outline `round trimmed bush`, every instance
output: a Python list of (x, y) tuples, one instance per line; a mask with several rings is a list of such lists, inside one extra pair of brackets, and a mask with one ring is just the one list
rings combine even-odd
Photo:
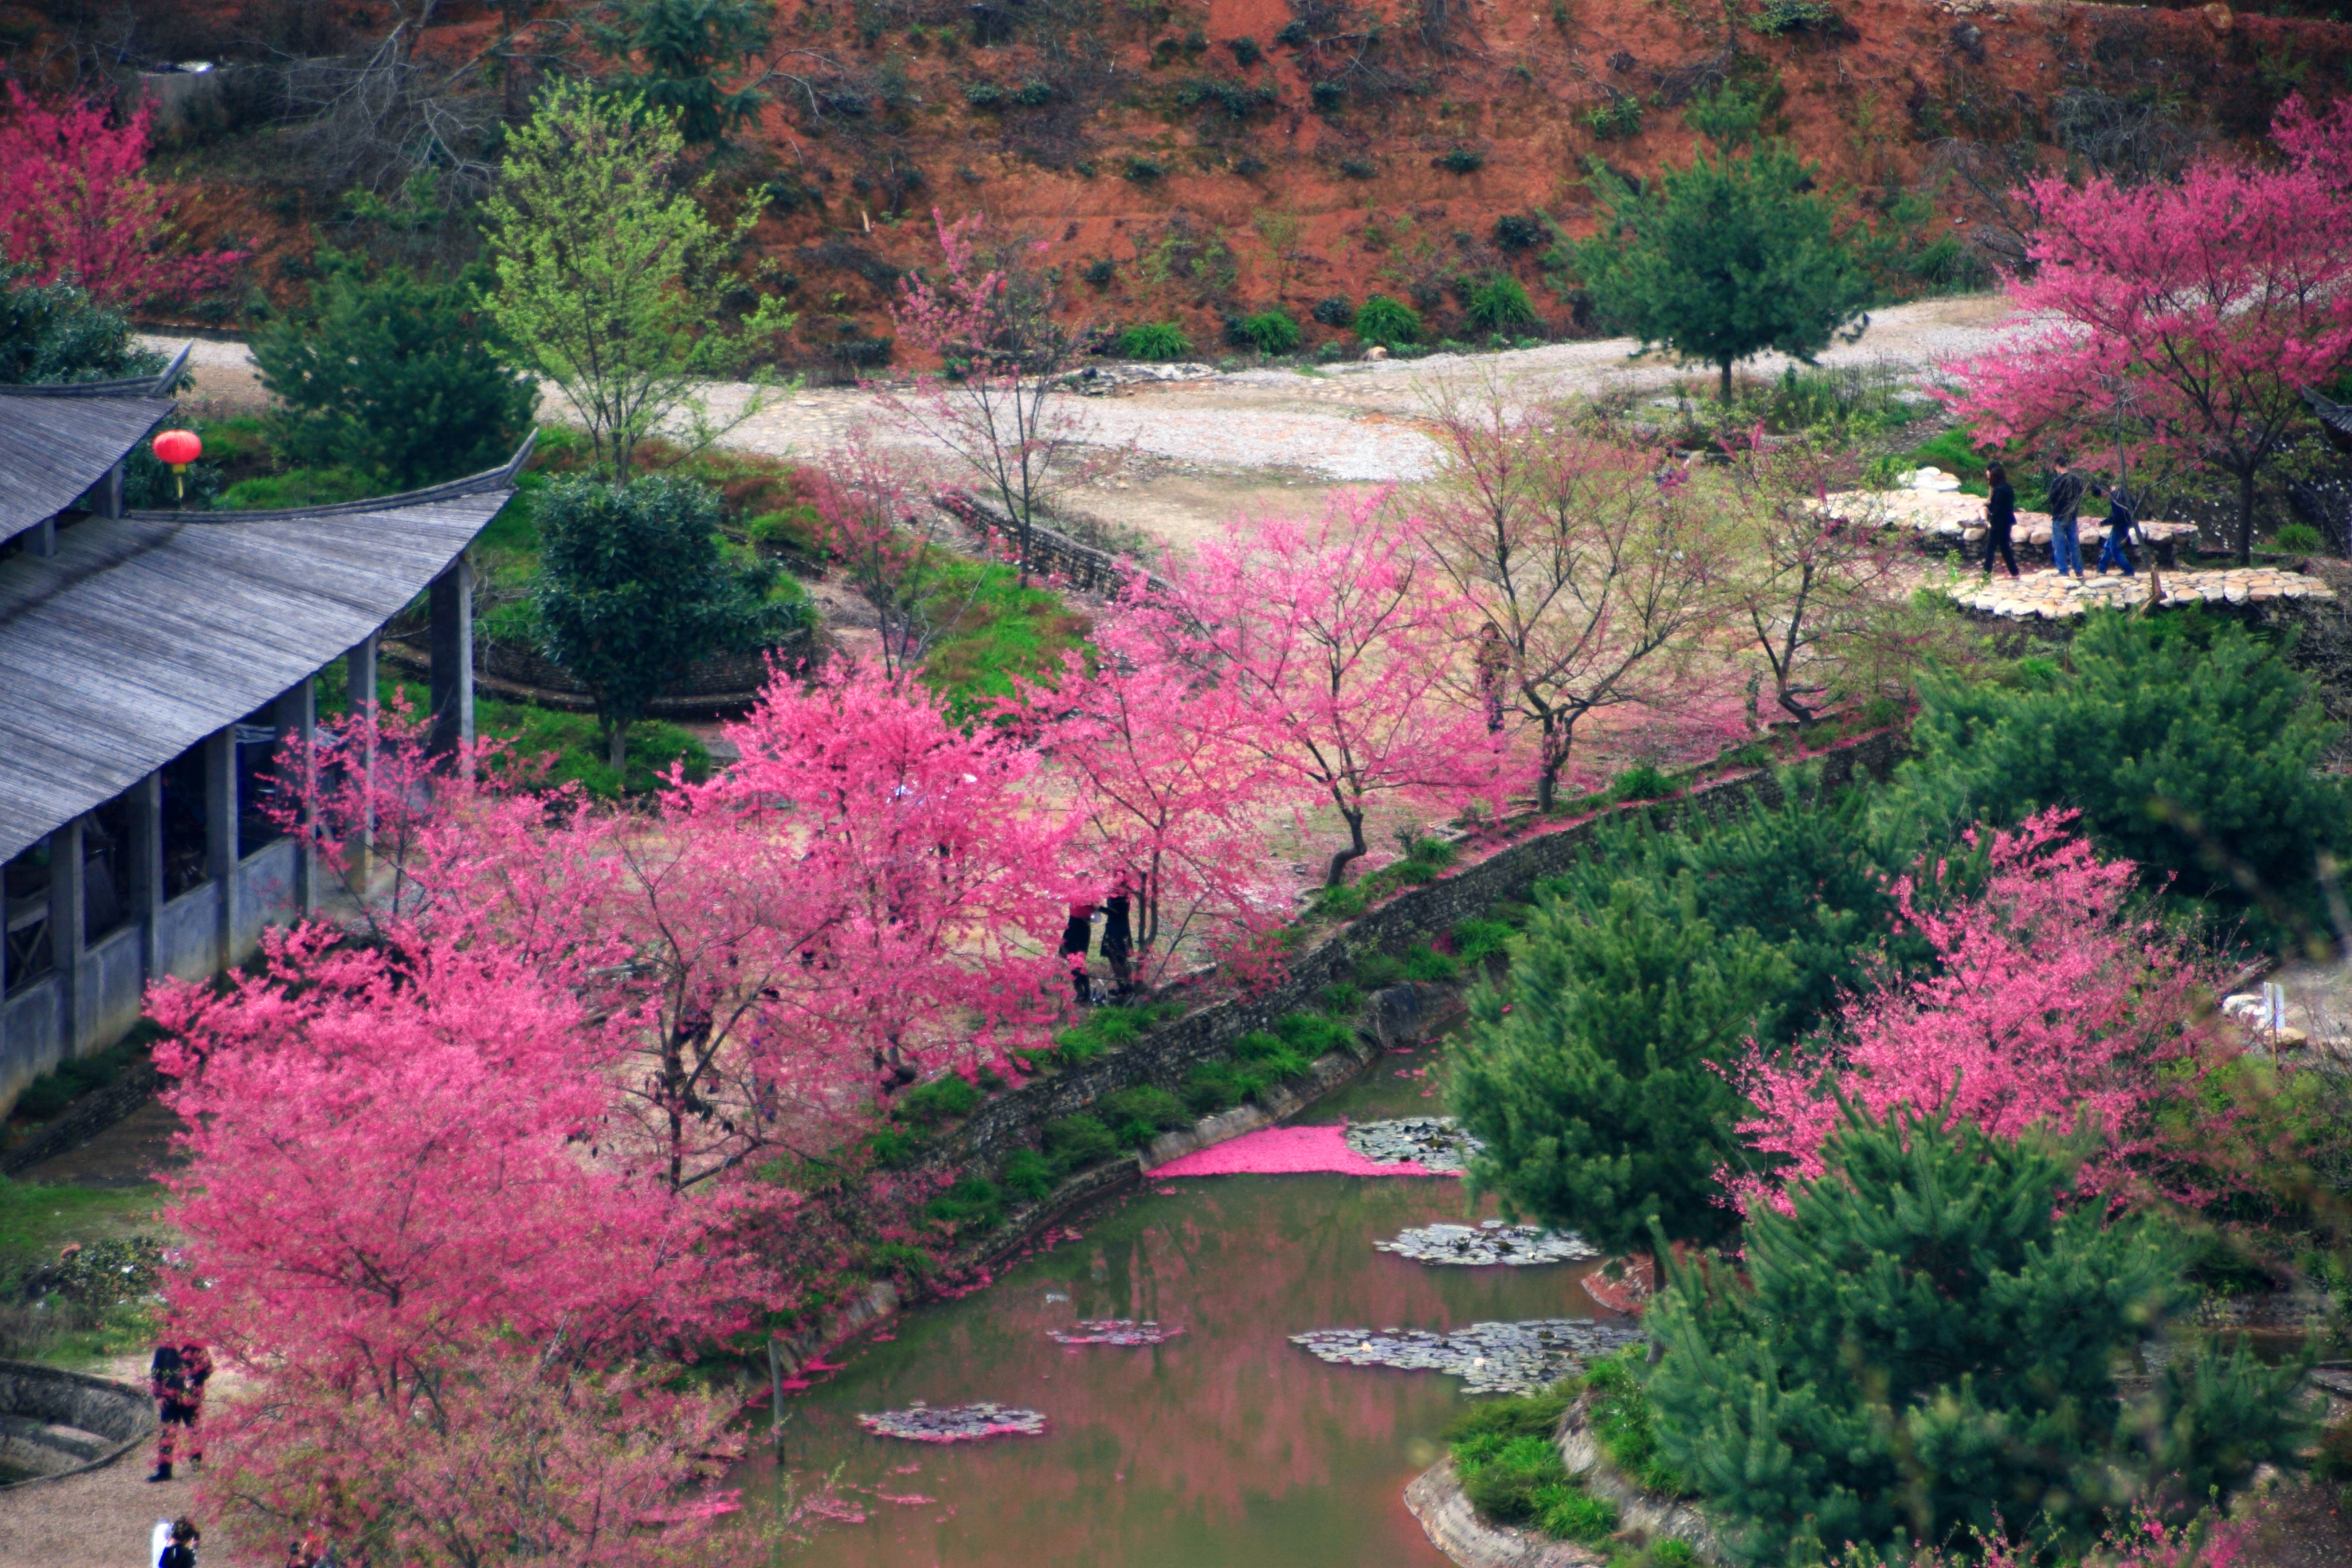
[(1358, 336), (1365, 342), (1391, 348), (1417, 343), (1423, 329), (1422, 318), (1410, 307), (1385, 295), (1376, 294), (1369, 298), (1356, 314), (1353, 326)]

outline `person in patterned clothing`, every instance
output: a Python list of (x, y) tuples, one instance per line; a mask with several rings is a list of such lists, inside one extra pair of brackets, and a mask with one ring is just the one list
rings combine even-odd
[(172, 1479), (181, 1428), (184, 1428), (190, 1465), (200, 1465), (203, 1459), (202, 1440), (198, 1428), (206, 1386), (213, 1369), (208, 1349), (199, 1342), (158, 1344), (151, 1363), (151, 1391), (158, 1405), (157, 1467), (149, 1479), (155, 1483)]

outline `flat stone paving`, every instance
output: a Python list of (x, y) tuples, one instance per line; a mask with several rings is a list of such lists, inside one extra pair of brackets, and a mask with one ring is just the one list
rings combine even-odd
[(2044, 567), (2014, 579), (1999, 571), (1988, 581), (1957, 583), (1942, 590), (1961, 607), (2011, 619), (2074, 619), (2096, 607), (2132, 608), (2148, 605), (2154, 582), (2162, 587), (2156, 607), (2174, 607), (2205, 603), (2238, 605), (2294, 599), (2334, 599), (2334, 590), (2321, 579), (2278, 569), (2158, 570), (2152, 574), (2145, 560), (2137, 576), (2093, 574), (2080, 580)]
[[(1917, 533), (1963, 543), (1979, 543), (1986, 535), (1985, 498), (1954, 490), (1906, 489), (1884, 491), (1861, 490), (1832, 492), (1814, 505), (1829, 516), (1890, 528), (1906, 529)], [(2011, 537), (2016, 548), (2032, 545), (2047, 549), (2053, 533), (2050, 514), (2020, 510)], [(2138, 524), (2138, 534), (2149, 547), (2168, 541), (2193, 540), (2198, 531), (2194, 523), (2145, 520)], [(2086, 548), (2095, 552), (2103, 535), (2097, 521), (2098, 510), (2080, 520), (2080, 530)]]

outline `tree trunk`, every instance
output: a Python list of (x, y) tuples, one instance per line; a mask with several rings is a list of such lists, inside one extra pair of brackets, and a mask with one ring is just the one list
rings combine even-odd
[(1733, 395), (1732, 375), (1733, 363), (1729, 358), (1720, 362), (1720, 401), (1727, 407), (1731, 404)]
[(625, 763), (627, 725), (615, 720), (608, 720), (605, 726), (608, 752), (608, 763), (617, 775), (624, 771)]
[(2239, 512), (2236, 533), (2237, 563), (2242, 566), (2251, 565), (2251, 546), (2255, 502), (2255, 481), (2253, 469), (2250, 466), (2239, 474)]
[(1337, 887), (1341, 885), (1348, 866), (1369, 852), (1362, 829), (1363, 815), (1360, 811), (1349, 813), (1343, 808), (1342, 815), (1349, 826), (1350, 833), (1350, 844), (1334, 852), (1328, 866), (1326, 887)]

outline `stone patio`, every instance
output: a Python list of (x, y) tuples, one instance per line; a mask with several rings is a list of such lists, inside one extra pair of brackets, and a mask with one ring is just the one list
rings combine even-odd
[(2137, 608), (2148, 605), (2152, 582), (2160, 583), (2162, 594), (2157, 607), (2174, 607), (2202, 603), (2244, 605), (2290, 599), (2333, 599), (2336, 594), (2322, 579), (2271, 568), (2148, 572), (2145, 563), (2137, 576), (2095, 575), (2078, 580), (2045, 568), (2012, 579), (2000, 571), (1989, 581), (1963, 579), (1942, 589), (1962, 608), (2011, 619), (2053, 621), (2078, 618), (2094, 607)]
[[(1905, 528), (1926, 537), (1961, 545), (1980, 545), (1987, 531), (1984, 520), (1985, 498), (1937, 486), (1879, 491), (1863, 490), (1831, 492), (1816, 505), (1831, 516), (1887, 528)], [(2193, 523), (2143, 520), (2137, 531), (2149, 550), (2163, 550), (2183, 541), (2193, 542), (2197, 530)], [(2048, 550), (2052, 523), (2049, 514), (2020, 510), (2011, 539), (2021, 554), (2029, 545)], [(2085, 549), (2095, 552), (2103, 535), (2096, 520), (2104, 511), (2103, 504), (2092, 502), (2079, 525)]]

